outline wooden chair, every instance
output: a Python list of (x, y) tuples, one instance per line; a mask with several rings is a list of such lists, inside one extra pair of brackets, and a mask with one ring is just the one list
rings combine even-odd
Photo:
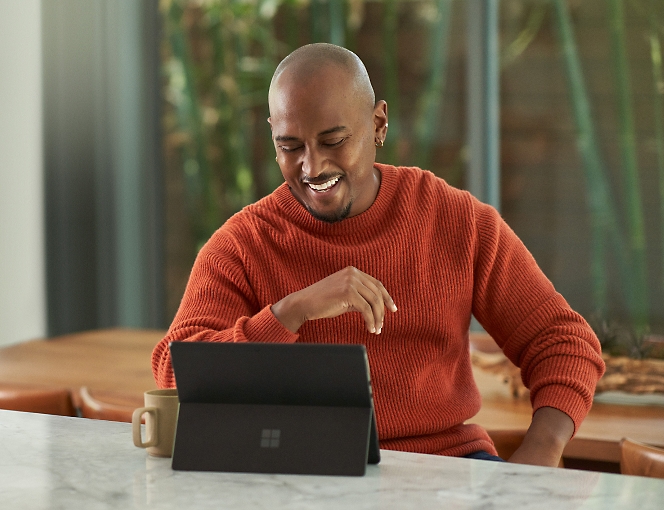
[(3, 383), (0, 383), (0, 409), (56, 415), (71, 416), (77, 416), (76, 410), (73, 404), (71, 394), (69, 390), (64, 388), (56, 388), (33, 386), (27, 386)]
[(511, 456), (520, 446), (525, 436), (526, 430), (486, 430), (494, 443), (499, 456), (505, 460), (508, 460)]
[(76, 398), (81, 417), (85, 418), (114, 421), (127, 422), (131, 422), (133, 413), (136, 408), (144, 406), (141, 400), (112, 392), (96, 391), (92, 392), (86, 387), (81, 387), (78, 392)]
[(664, 478), (664, 449), (651, 446), (625, 438), (623, 438), (620, 443), (621, 456), (620, 463), (620, 470), (622, 474), (660, 478)]

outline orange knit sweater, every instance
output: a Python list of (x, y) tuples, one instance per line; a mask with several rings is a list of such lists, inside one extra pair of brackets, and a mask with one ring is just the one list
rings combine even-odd
[[(547, 405), (566, 412), (578, 427), (591, 405), (595, 385), (604, 370), (598, 340), (582, 317), (572, 311), (538, 267), (531, 255), (495, 210), (424, 170), (376, 164), (383, 178), (376, 200), (366, 212), (331, 225), (315, 219), (294, 199), (285, 183), (269, 196), (249, 206), (226, 222), (200, 251), (178, 311), (166, 337), (154, 348), (152, 364), (158, 387), (172, 387), (175, 383), (168, 350), (169, 341), (228, 341), (364, 343), (369, 358), (379, 436), (382, 448), (459, 456), (481, 449), (496, 454), (488, 435), (480, 426), (463, 424), (479, 411), (481, 400), (471, 372), (468, 337), (471, 314), (475, 316), (514, 363), (521, 367), (523, 380), (530, 391), (534, 410)], [(396, 313), (387, 312), (381, 335), (369, 334), (359, 313), (348, 313), (335, 318), (306, 322), (295, 335), (281, 325), (271, 312), (271, 304), (351, 264), (381, 281), (399, 307)]]

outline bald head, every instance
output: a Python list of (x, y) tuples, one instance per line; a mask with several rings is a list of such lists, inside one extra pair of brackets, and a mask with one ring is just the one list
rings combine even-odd
[(328, 44), (314, 44), (299, 48), (281, 62), (274, 74), (269, 90), (270, 127), (278, 164), (293, 196), (313, 217), (326, 222), (336, 222), (366, 211), (375, 200), (380, 186), (380, 171), (374, 166), (377, 147), (381, 147), (387, 133), (387, 102), (376, 101), (366, 68), (355, 54), (343, 48)]
[(316, 43), (300, 47), (283, 59), (274, 72), (270, 86), (269, 95), (270, 108), (276, 89), (285, 84), (291, 86), (295, 84), (305, 86), (312, 80), (316, 79), (322, 71), (334, 67), (346, 73), (350, 79), (347, 83), (352, 87), (352, 94), (371, 111), (375, 104), (375, 94), (365, 66), (356, 54), (342, 47), (326, 43)]

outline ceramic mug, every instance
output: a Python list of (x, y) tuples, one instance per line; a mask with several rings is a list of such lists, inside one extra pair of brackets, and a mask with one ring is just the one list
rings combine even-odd
[[(172, 453), (179, 406), (178, 394), (176, 389), (157, 389), (144, 392), (145, 407), (139, 408), (134, 411), (132, 418), (133, 441), (137, 447), (146, 448), (148, 453), (153, 456), (164, 457), (171, 457)], [(141, 430), (141, 421), (144, 414), (145, 416), (146, 441), (143, 441)]]

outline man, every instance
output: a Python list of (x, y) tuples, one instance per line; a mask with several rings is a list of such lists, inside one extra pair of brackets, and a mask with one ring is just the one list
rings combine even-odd
[(471, 372), (467, 333), (473, 313), (513, 362), (521, 367), (523, 380), (530, 389), (534, 412), (531, 427), (511, 461), (552, 466), (558, 465), (564, 447), (590, 409), (595, 385), (604, 370), (599, 344), (589, 325), (566, 304), (537, 266), (533, 258), (495, 210), (431, 174), (416, 168), (401, 168), (375, 163), (376, 148), (382, 146), (388, 130), (387, 103), (376, 100), (365, 67), (354, 53), (326, 43), (301, 47), (283, 60), (275, 71), (269, 91), (270, 125), (279, 165), (286, 182), (269, 196), (249, 206), (226, 222), (199, 252), (180, 308), (166, 337), (154, 348), (153, 369), (159, 387), (175, 385), (167, 346), (170, 341), (231, 341), (364, 343), (369, 358), (381, 448), (480, 458), (497, 455), (493, 443), (481, 426), (463, 424), (480, 410), (480, 397)]

